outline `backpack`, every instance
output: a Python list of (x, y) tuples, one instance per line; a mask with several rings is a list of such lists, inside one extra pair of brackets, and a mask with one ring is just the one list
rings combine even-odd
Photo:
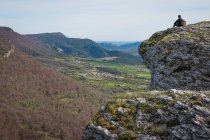
[(183, 19), (182, 18), (181, 25), (182, 26), (186, 26), (186, 21)]

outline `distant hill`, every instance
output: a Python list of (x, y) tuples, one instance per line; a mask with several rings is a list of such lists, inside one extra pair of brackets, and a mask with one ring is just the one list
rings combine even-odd
[(116, 46), (121, 46), (127, 44), (134, 43), (135, 42), (139, 42), (137, 41), (97, 41), (97, 43), (103, 43), (112, 44)]
[(118, 50), (119, 48), (120, 47), (111, 43), (98, 43), (99, 46), (105, 49), (110, 50)]
[(101, 47), (108, 50), (116, 50), (121, 51), (135, 48), (139, 48), (137, 47), (142, 43), (140, 42), (134, 42), (121, 45), (116, 45), (112, 43), (106, 42), (102, 43), (98, 43), (100, 47)]
[(140, 42), (133, 42), (135, 43), (131, 43), (119, 46), (121, 50), (126, 50), (135, 48), (139, 48), (137, 47), (142, 43)]
[(142, 43), (140, 42), (134, 42), (126, 44), (120, 45), (116, 45), (113, 43), (106, 42), (104, 43), (98, 43), (100, 47), (101, 47), (108, 50), (115, 51), (113, 50), (118, 51), (122, 51), (122, 52), (130, 54), (135, 56), (139, 56), (138, 53), (138, 46)]
[(0, 37), (9, 40), (18, 48), (22, 51), (32, 56), (39, 57), (48, 57), (60, 55), (57, 52), (47, 47), (43, 44), (39, 42), (36, 40), (30, 38), (30, 37), (23, 35), (20, 34), (12, 30), (11, 28), (7, 27), (0, 27)]
[(117, 51), (113, 51), (107, 50), (101, 47), (95, 42), (89, 39), (67, 38), (69, 37), (67, 37), (61, 33), (43, 33), (41, 34), (27, 35), (27, 37), (32, 38), (30, 39), (36, 40), (45, 45), (42, 46), (45, 46), (54, 50), (55, 51), (59, 51), (64, 54), (66, 55), (70, 55), (78, 57), (90, 57), (97, 58), (112, 57), (116, 57), (116, 59), (110, 61), (115, 62), (129, 64), (137, 65), (141, 64), (141, 58), (138, 56), (134, 56), (123, 52)]
[(40, 34), (29, 35), (27, 36), (38, 40), (42, 43), (51, 48), (55, 50), (60, 50), (65, 54), (81, 57), (91, 57), (98, 58), (105, 57), (109, 56), (106, 51), (102, 48), (98, 47), (98, 44), (93, 41), (89, 39), (70, 38), (68, 38), (61, 33), (44, 33)]
[(132, 48), (123, 50), (123, 52), (134, 55), (135, 56), (139, 56), (138, 50), (138, 46), (137, 48)]
[(59, 73), (45, 66), (31, 57), (27, 55), (25, 50), (42, 55), (43, 52), (50, 49), (40, 47), (36, 42), (31, 40), (27, 37), (22, 36), (8, 28), (0, 28), (0, 119), (0, 139), (5, 140), (20, 139), (24, 140), (29, 139), (41, 139), (39, 140), (48, 139), (66, 139), (79, 140), (83, 129), (88, 122), (90, 117), (99, 106), (99, 100), (102, 104), (110, 95), (108, 94), (102, 94), (97, 88), (93, 88), (82, 83), (66, 77)]
[(22, 35), (18, 33), (7, 27), (0, 27), (0, 37), (5, 37), (3, 38), (10, 39), (13, 43), (13, 44), (24, 52), (32, 56), (37, 57), (61, 57), (66, 56), (87, 57), (99, 58), (110, 57), (116, 57), (116, 59), (110, 61), (114, 62), (136, 65), (142, 64), (141, 63), (141, 58), (138, 56), (133, 56), (129, 54), (115, 51), (109, 51), (105, 49), (100, 47), (97, 43), (89, 39), (68, 38), (61, 33), (47, 33), (31, 35)]

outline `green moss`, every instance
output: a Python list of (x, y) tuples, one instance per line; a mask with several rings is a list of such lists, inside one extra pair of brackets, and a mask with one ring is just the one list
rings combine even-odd
[(93, 123), (99, 126), (103, 126), (101, 127), (106, 128), (110, 131), (115, 133), (116, 131), (116, 127), (112, 124), (110, 124), (104, 117), (103, 119), (103, 115), (102, 117), (99, 113), (95, 118), (95, 120), (92, 120)]
[(127, 131), (123, 131), (117, 136), (119, 136), (119, 140), (135, 140), (137, 138), (137, 134), (134, 132), (130, 130), (125, 130)]
[(98, 117), (100, 118), (97, 118), (96, 123), (98, 125), (104, 127), (108, 129), (108, 128), (112, 128), (113, 130), (113, 126), (106, 120), (102, 117)]
[(167, 108), (167, 104), (159, 102), (154, 102), (153, 105), (153, 107), (155, 110), (160, 109), (166, 109)]
[(172, 38), (170, 35), (168, 35), (164, 37), (161, 41), (163, 42), (167, 42), (173, 39)]
[(153, 46), (154, 44), (163, 43), (168, 41), (172, 38), (169, 36), (172, 32), (172, 30), (170, 29), (160, 32), (158, 32), (152, 35), (149, 39), (149, 40), (144, 41), (141, 45), (140, 48), (140, 54), (144, 54), (146, 51), (147, 46)]
[(172, 30), (170, 29), (160, 32), (158, 32), (152, 35), (148, 41), (148, 44), (153, 45), (164, 39), (165, 40), (167, 40), (172, 39), (167, 35), (170, 35), (172, 32)]
[(116, 115), (117, 110), (117, 106), (116, 102), (109, 102), (106, 107), (108, 111), (111, 115)]
[[(115, 102), (109, 102), (106, 107), (108, 113), (112, 115), (114, 121), (118, 122), (123, 128), (133, 130), (135, 125), (135, 119), (136, 109), (136, 105), (134, 104), (130, 104), (120, 100), (119, 100)], [(121, 114), (118, 113), (117, 110), (120, 106), (121, 107), (128, 109), (127, 110), (125, 113)]]
[(128, 108), (130, 109), (130, 112), (128, 110), (128, 113), (132, 112), (131, 110), (135, 108), (130, 104), (128, 104), (124, 101), (122, 100), (124, 99), (121, 99), (117, 101), (109, 102), (106, 107), (106, 108), (109, 113), (113, 115), (117, 115), (117, 110), (119, 107)]
[(123, 98), (121, 99), (125, 99), (140, 98), (144, 98), (149, 101), (154, 101), (155, 97), (155, 95), (146, 90), (144, 90), (146, 91), (142, 90), (139, 92), (126, 93), (122, 94), (114, 95), (113, 98), (118, 99)]
[(117, 116), (119, 117), (118, 120), (119, 123), (123, 128), (133, 130), (136, 128), (134, 128), (135, 124), (134, 114), (130, 114), (126, 116), (119, 116), (121, 117)]

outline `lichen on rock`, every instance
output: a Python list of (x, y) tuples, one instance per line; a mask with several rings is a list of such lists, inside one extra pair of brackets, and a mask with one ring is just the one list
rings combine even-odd
[[(104, 110), (99, 112), (92, 120), (90, 124), (85, 128), (83, 135), (83, 140), (136, 140), (134, 139), (143, 140), (148, 140), (153, 139), (159, 140), (164, 139), (168, 140), (172, 139), (189, 140), (194, 140), (201, 139), (206, 140), (210, 139), (210, 104), (205, 101), (209, 99), (210, 94), (209, 92), (185, 91), (172, 90), (167, 91), (148, 91), (144, 93), (139, 93), (139, 98), (144, 99), (144, 102), (132, 102), (137, 98), (135, 97), (125, 98), (121, 97), (123, 100), (123, 104), (120, 103), (118, 99), (114, 100), (110, 102), (106, 105)], [(120, 111), (122, 112), (118, 113), (118, 112), (119, 107), (121, 111), (126, 108), (127, 112)], [(113, 112), (109, 110), (116, 110)], [(176, 96), (173, 94), (178, 93)]]
[(189, 25), (185, 27), (179, 28), (171, 28), (164, 31), (161, 31), (154, 34), (147, 40), (143, 42), (139, 48), (139, 52), (143, 59), (146, 66), (150, 69), (152, 74), (151, 85), (150, 84), (151, 89), (172, 89), (172, 88), (188, 90), (206, 90), (210, 89), (210, 22), (200, 22), (200, 23)]

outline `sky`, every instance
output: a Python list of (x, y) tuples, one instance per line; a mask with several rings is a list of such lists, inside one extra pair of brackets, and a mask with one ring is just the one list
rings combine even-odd
[(0, 0), (0, 26), (6, 26), (11, 28), (17, 32), (23, 34), (32, 34), (48, 32), (61, 32), (68, 37), (75, 38), (88, 38), (97, 41), (142, 41), (149, 38), (153, 33), (162, 30), (172, 27), (174, 22), (177, 18), (177, 15), (181, 14), (183, 18), (187, 21), (187, 24), (191, 24), (203, 21), (210, 21), (210, 0), (177, 0), (173, 1), (167, 0)]

